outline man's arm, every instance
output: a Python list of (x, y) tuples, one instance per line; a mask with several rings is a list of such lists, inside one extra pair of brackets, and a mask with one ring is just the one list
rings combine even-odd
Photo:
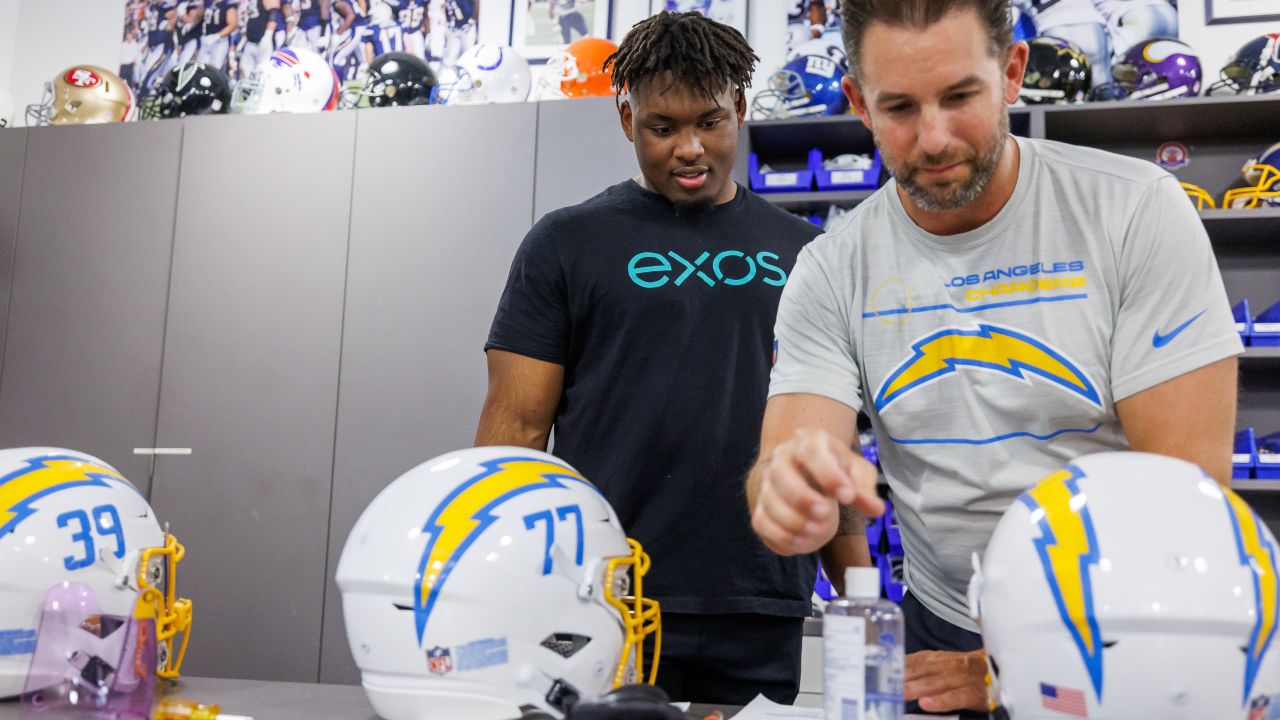
[(476, 434), (474, 446), (512, 445), (545, 451), (563, 386), (564, 366), (497, 349), (490, 349), (487, 353), (489, 385)]
[[(836, 537), (841, 525), (840, 503), (849, 506), (865, 515), (879, 516), (885, 507), (875, 493), (876, 471), (855, 449), (857, 416), (852, 407), (819, 395), (796, 393), (775, 396), (768, 401), (764, 415), (759, 456), (747, 478), (747, 492), (753, 527), (768, 548), (783, 556), (819, 551)], [(854, 542), (844, 539), (828, 553), (835, 560), (857, 557), (857, 552), (848, 547)], [(830, 568), (842, 578), (843, 568)]]
[(1199, 368), (1136, 393), (1117, 402), (1116, 412), (1132, 449), (1175, 457), (1197, 464), (1222, 485), (1230, 486), (1233, 438), (1236, 417), (1238, 358), (1230, 357)]

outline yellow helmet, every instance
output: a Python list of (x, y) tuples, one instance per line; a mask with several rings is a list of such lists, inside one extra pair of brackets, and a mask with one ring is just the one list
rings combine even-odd
[(100, 67), (89, 65), (78, 65), (70, 68), (45, 85), (45, 92), (41, 103), (27, 107), (27, 122), (28, 126), (45, 125), (94, 124), (124, 122), (132, 120), (136, 113), (134, 94), (127, 84), (116, 74)]
[(1256, 158), (1247, 162), (1242, 169), (1242, 176), (1249, 186), (1229, 190), (1225, 193), (1222, 204), (1224, 208), (1246, 209), (1251, 208), (1280, 206), (1280, 143), (1276, 143), (1265, 150)]
[(1182, 181), (1180, 184), (1188, 196), (1196, 206), (1196, 210), (1212, 209), (1216, 208), (1213, 197), (1204, 189), (1196, 185)]

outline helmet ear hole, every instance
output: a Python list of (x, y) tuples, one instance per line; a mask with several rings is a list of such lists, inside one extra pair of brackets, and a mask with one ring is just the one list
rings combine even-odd
[(541, 646), (556, 653), (566, 659), (571, 658), (591, 642), (591, 637), (572, 633), (561, 633), (557, 632), (550, 635), (541, 642)]

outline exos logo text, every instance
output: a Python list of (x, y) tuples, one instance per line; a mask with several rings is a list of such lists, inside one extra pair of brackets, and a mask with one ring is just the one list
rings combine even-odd
[(720, 284), (731, 286), (743, 286), (757, 279), (776, 288), (785, 286), (788, 274), (774, 262), (780, 259), (776, 253), (761, 251), (752, 256), (737, 250), (726, 250), (714, 255), (705, 251), (691, 261), (674, 250), (663, 254), (656, 252), (641, 252), (631, 258), (627, 268), (629, 278), (638, 286), (649, 289), (658, 288), (670, 283), (678, 287), (695, 278), (710, 287)]

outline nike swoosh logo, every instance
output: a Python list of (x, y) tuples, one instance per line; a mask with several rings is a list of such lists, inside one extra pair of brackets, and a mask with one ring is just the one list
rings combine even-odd
[(1180, 325), (1171, 330), (1169, 333), (1163, 335), (1157, 330), (1153, 333), (1152, 342), (1154, 348), (1161, 348), (1169, 343), (1204, 314), (1205, 310), (1203, 310)]

